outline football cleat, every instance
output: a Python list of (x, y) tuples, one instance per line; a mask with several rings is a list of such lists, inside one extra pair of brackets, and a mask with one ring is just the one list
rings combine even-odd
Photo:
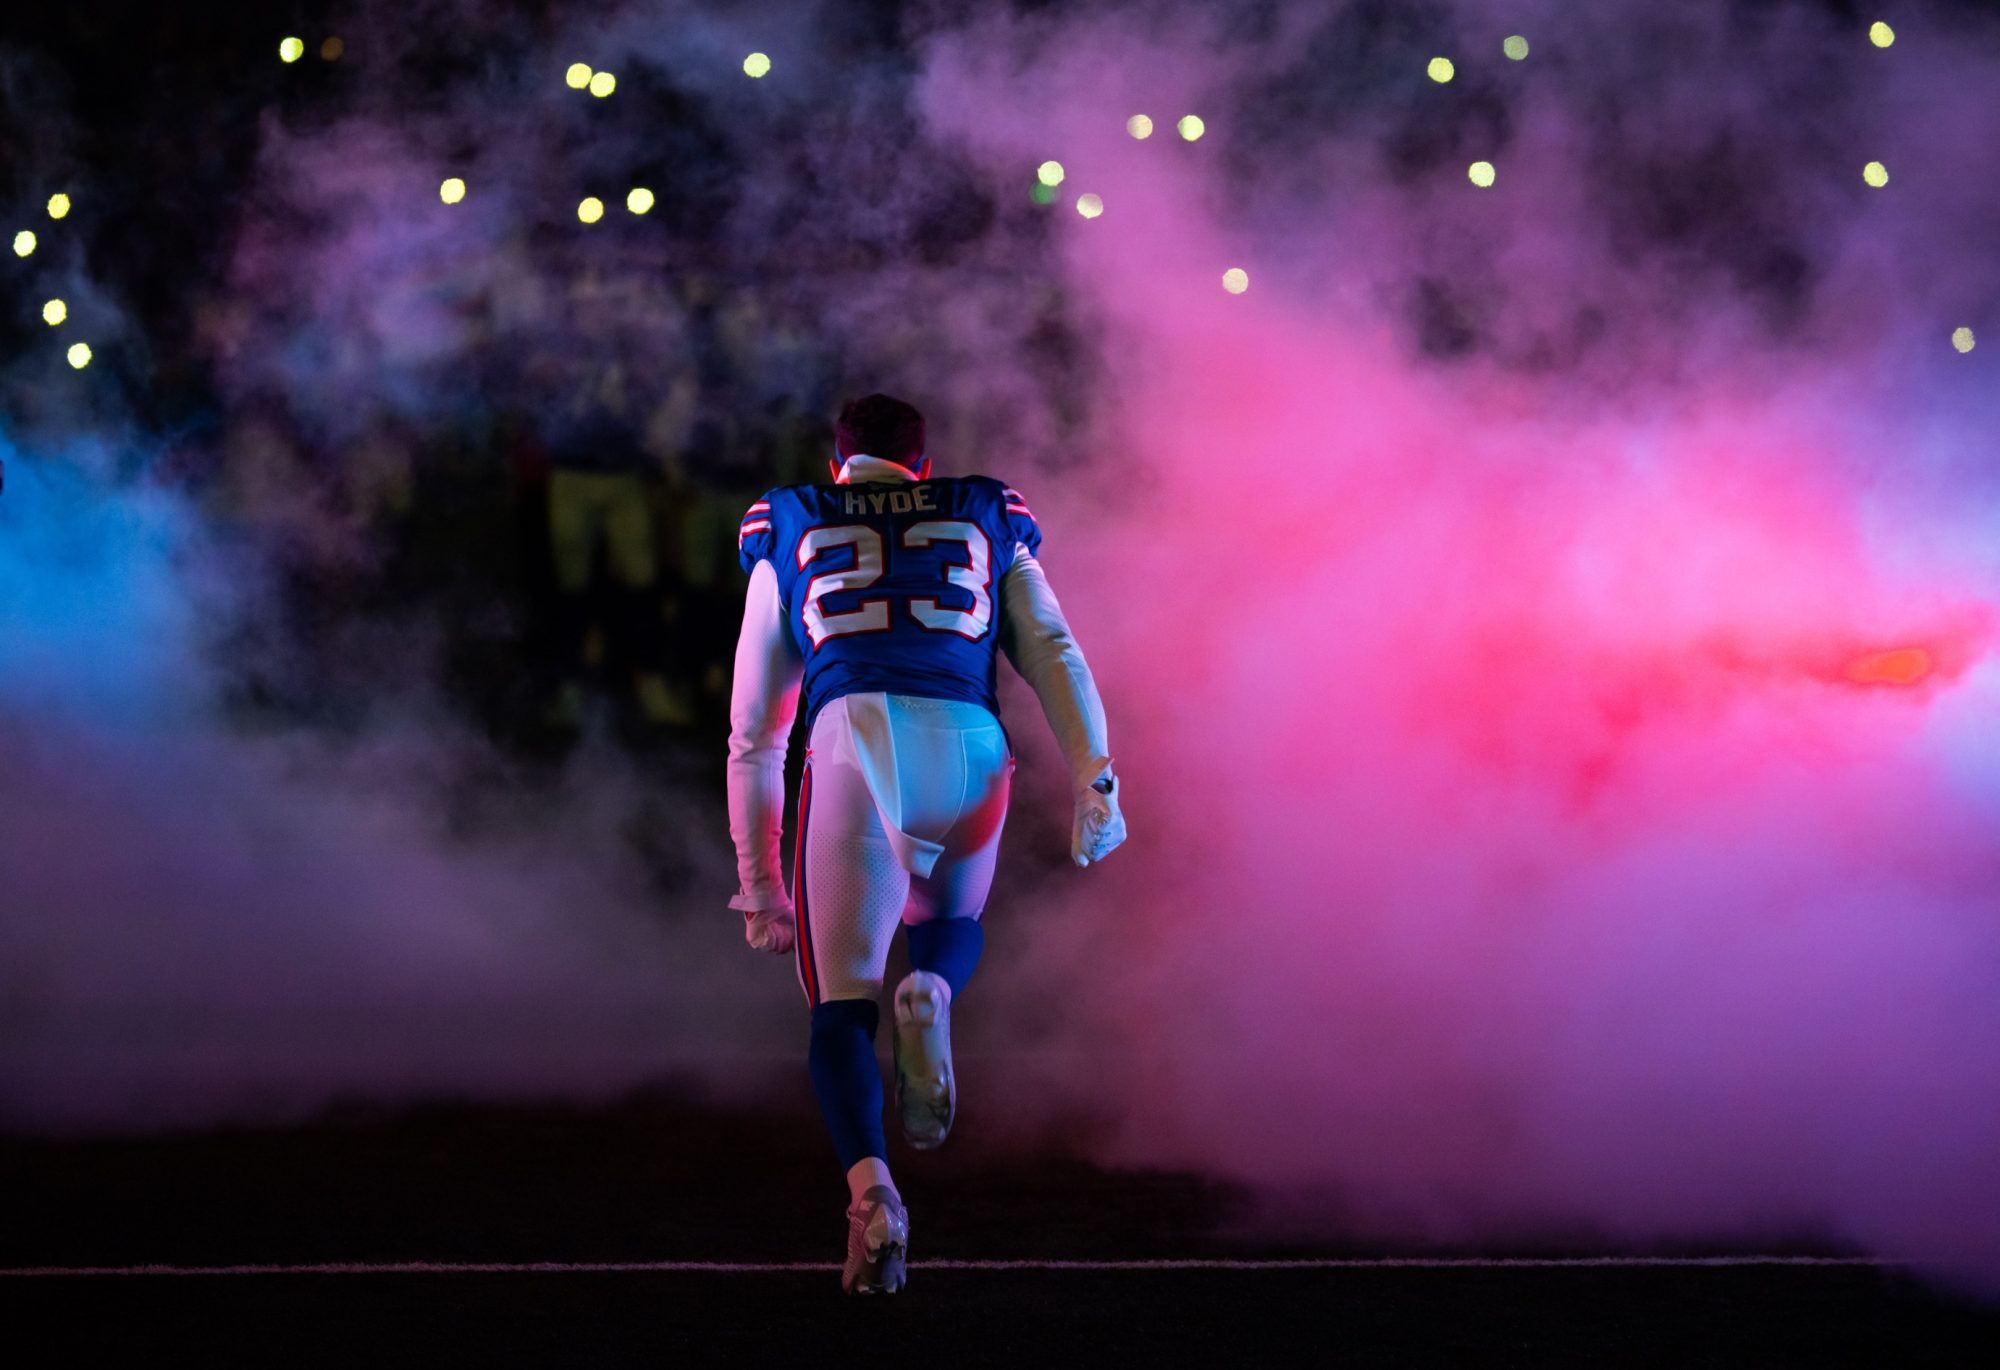
[(895, 1029), (893, 1043), (896, 1076), (895, 1099), (903, 1133), (911, 1146), (921, 1150), (935, 1149), (945, 1141), (954, 1120), (956, 1095), (949, 1036), (951, 989), (941, 977), (925, 971), (913, 971), (900, 982), (894, 996)]
[(847, 1254), (842, 1277), (843, 1292), (850, 1294), (894, 1293), (900, 1291), (905, 1282), (909, 1223), (907, 1211), (894, 1191), (886, 1186), (873, 1186), (847, 1210), (848, 1228)]

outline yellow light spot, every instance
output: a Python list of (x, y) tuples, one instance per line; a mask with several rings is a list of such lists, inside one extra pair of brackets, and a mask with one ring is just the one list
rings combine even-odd
[(1506, 57), (1515, 61), (1522, 61), (1529, 55), (1530, 47), (1527, 39), (1521, 35), (1513, 35), (1506, 38), (1503, 43), (1503, 52)]
[(593, 73), (587, 86), (591, 94), (598, 98), (607, 97), (615, 91), (617, 83), (614, 75), (606, 70)]
[(1053, 187), (1061, 184), (1066, 174), (1062, 165), (1058, 161), (1050, 160), (1041, 164), (1037, 169), (1037, 179), (1043, 185)]
[(1450, 82), (1455, 74), (1455, 66), (1447, 57), (1439, 56), (1430, 60), (1427, 70), (1430, 79), (1441, 84)]
[(1154, 125), (1149, 116), (1142, 113), (1133, 115), (1126, 123), (1126, 128), (1129, 134), (1135, 139), (1143, 140), (1151, 136), (1154, 130)]
[(1093, 193), (1087, 193), (1079, 196), (1076, 205), (1078, 213), (1086, 219), (1094, 219), (1103, 213), (1103, 203), (1101, 197)]
[(1968, 353), (1974, 349), (1976, 342), (1973, 328), (1962, 326), (1954, 330), (1951, 339), (1953, 347), (1961, 354)]
[(86, 343), (78, 342), (70, 347), (67, 351), (67, 360), (73, 368), (80, 370), (87, 366), (92, 359), (92, 350)]
[(1469, 180), (1476, 186), (1483, 188), (1491, 187), (1495, 183), (1496, 171), (1492, 163), (1482, 160), (1471, 164), (1468, 171)]
[(751, 52), (743, 61), (743, 70), (746, 75), (754, 79), (760, 79), (769, 73), (772, 67), (770, 56), (761, 52)]
[(299, 37), (286, 37), (281, 42), (278, 49), (281, 61), (288, 64), (296, 62), (303, 56), (305, 45)]
[(22, 230), (15, 235), (13, 242), (13, 250), (18, 257), (25, 258), (33, 253), (37, 245), (37, 237), (32, 231)]
[(1182, 116), (1177, 122), (1176, 128), (1182, 138), (1191, 143), (1201, 138), (1205, 132), (1205, 122), (1198, 116), (1190, 114)]
[(320, 47), (319, 54), (323, 60), (330, 62), (338, 61), (344, 54), (344, 40), (336, 36), (330, 36), (323, 41)]
[(70, 197), (63, 193), (57, 193), (50, 198), (47, 204), (47, 211), (51, 219), (59, 220), (67, 216), (71, 208), (71, 202)]
[(1869, 39), (1876, 47), (1885, 49), (1891, 46), (1895, 40), (1895, 34), (1893, 28), (1885, 22), (1875, 21), (1869, 29)]
[(595, 197), (586, 197), (579, 205), (577, 213), (580, 221), (586, 224), (594, 224), (602, 218), (604, 211), (604, 207), (601, 200)]
[(1870, 187), (1880, 188), (1886, 186), (1889, 180), (1889, 175), (1884, 164), (1879, 161), (1871, 161), (1863, 168), (1863, 178)]
[(654, 207), (655, 195), (650, 189), (643, 187), (635, 187), (627, 194), (626, 203), (627, 210), (636, 215), (644, 215)]
[(1223, 273), (1222, 282), (1224, 289), (1230, 293), (1240, 295), (1248, 289), (1248, 279), (1247, 272), (1240, 268), (1230, 268)]
[(67, 319), (67, 310), (66, 303), (59, 298), (49, 300), (42, 309), (42, 316), (46, 323), (53, 327), (61, 324)]
[(594, 74), (592, 68), (587, 63), (575, 62), (568, 67), (565, 74), (565, 82), (571, 89), (582, 90), (588, 87)]
[(440, 198), (446, 205), (457, 204), (464, 199), (467, 187), (463, 179), (456, 177), (444, 179), (440, 187)]

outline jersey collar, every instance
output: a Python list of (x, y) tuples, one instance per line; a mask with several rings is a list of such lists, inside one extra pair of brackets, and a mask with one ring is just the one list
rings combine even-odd
[(855, 454), (847, 458), (836, 478), (836, 484), (842, 484), (893, 481), (914, 481), (919, 478), (914, 471), (899, 464), (864, 454)]

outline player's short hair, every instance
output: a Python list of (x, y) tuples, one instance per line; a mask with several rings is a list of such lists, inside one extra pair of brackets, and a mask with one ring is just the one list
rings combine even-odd
[(846, 402), (841, 409), (835, 423), (835, 439), (839, 451), (844, 457), (862, 453), (904, 465), (913, 465), (925, 452), (925, 421), (920, 411), (906, 402), (884, 394), (876, 393)]

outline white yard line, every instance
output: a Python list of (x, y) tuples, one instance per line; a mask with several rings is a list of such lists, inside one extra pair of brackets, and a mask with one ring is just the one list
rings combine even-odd
[[(910, 1262), (914, 1271), (1031, 1271), (1138, 1272), (1414, 1269), (1453, 1270), (1659, 1268), (1848, 1267), (1889, 1268), (1898, 1263), (1873, 1258), (1760, 1255), (1676, 1257), (1618, 1256), (1580, 1257), (1461, 1257), (1250, 1259), (1210, 1258), (1137, 1260), (971, 1260), (939, 1259)], [(680, 1261), (610, 1262), (416, 1262), (257, 1264), (194, 1266), (162, 1265), (0, 1268), (0, 1278), (192, 1276), (681, 1273), (712, 1274), (781, 1274), (839, 1270), (839, 1263)]]

